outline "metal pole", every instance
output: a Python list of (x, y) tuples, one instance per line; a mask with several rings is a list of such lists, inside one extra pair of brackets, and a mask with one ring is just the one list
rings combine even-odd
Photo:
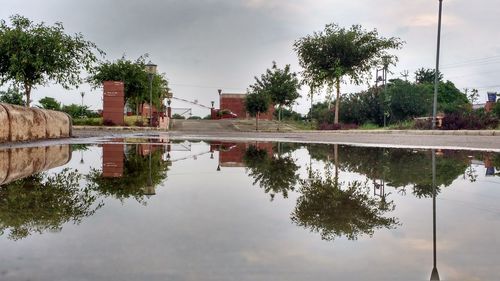
[(149, 111), (150, 127), (154, 126), (153, 125), (152, 114), (152, 86), (153, 74), (149, 74), (150, 90), (150, 96), (149, 101), (150, 99)]
[(434, 93), (433, 108), (432, 129), (436, 129), (437, 104), (437, 100), (439, 81), (439, 70), (440, 54), (441, 34), (442, 12), (442, 4), (443, 0), (439, 0), (439, 10), (438, 25), (437, 46), (436, 60), (435, 77)]

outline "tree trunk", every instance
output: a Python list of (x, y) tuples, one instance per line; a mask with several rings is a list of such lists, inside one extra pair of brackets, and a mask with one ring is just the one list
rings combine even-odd
[(257, 113), (256, 116), (256, 131), (258, 131), (258, 125), (259, 117), (259, 113)]
[(25, 89), (26, 101), (25, 106), (29, 108), (30, 106), (30, 101), (31, 89), (31, 85), (29, 85), (29, 84), (25, 82)]
[(334, 124), (338, 124), (339, 122), (339, 116), (340, 98), (340, 78), (337, 78), (336, 81), (336, 96), (335, 111), (335, 115)]
[(282, 111), (282, 107), (280, 104), (279, 108), (278, 119), (278, 124), (277, 128), (278, 132), (280, 130), (281, 118)]

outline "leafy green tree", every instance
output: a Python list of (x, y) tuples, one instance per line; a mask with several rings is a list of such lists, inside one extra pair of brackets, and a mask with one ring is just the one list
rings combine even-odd
[(244, 162), (248, 169), (249, 175), (254, 178), (254, 185), (259, 184), (260, 187), (264, 189), (265, 193), (270, 193), (271, 199), (272, 201), (276, 194), (282, 194), (284, 198), (288, 198), (288, 192), (293, 191), (299, 178), (297, 171), (299, 167), (295, 163), (294, 159), (289, 156), (278, 155), (278, 158), (268, 154), (266, 150), (257, 148), (256, 146), (250, 146), (246, 151), (244, 157)]
[(375, 88), (371, 88), (365, 91), (348, 95), (342, 99), (340, 104), (343, 109), (340, 113), (340, 120), (344, 123), (361, 125), (367, 123), (379, 125), (383, 125), (383, 112), (384, 114), (383, 105), (383, 95)]
[(72, 222), (77, 225), (82, 222), (84, 218), (91, 216), (104, 204), (97, 201), (97, 196), (86, 187), (81, 188), (79, 182), (82, 176), (74, 170), (64, 169), (63, 171), (52, 176), (47, 175), (46, 173), (36, 174), (29, 177), (12, 182), (0, 188), (0, 237), (7, 231), (9, 239), (16, 240), (22, 239), (32, 234), (37, 233), (41, 234), (47, 231), (60, 231), (65, 223)]
[(61, 23), (56, 23), (52, 26), (48, 26), (43, 23), (34, 23), (29, 19), (19, 15), (10, 16), (11, 26), (4, 21), (0, 21), (0, 85), (8, 81), (22, 84), (26, 98), (26, 106), (30, 107), (31, 90), (39, 85), (44, 85), (53, 80), (67, 89), (73, 86), (78, 86), (83, 80), (80, 75), (81, 70), (92, 71), (93, 64), (97, 61), (96, 52), (103, 54), (94, 43), (84, 40), (83, 36), (79, 33), (72, 35), (66, 34)]
[(335, 116), (334, 123), (338, 125), (339, 119), (340, 95), (340, 85), (343, 79), (347, 77), (355, 84), (360, 84), (368, 79), (371, 69), (385, 63), (393, 63), (397, 58), (388, 54), (388, 50), (401, 48), (403, 43), (397, 38), (389, 38), (379, 37), (377, 30), (367, 31), (358, 25), (353, 25), (350, 29), (342, 28), (335, 24), (328, 24), (323, 31), (314, 33), (296, 41), (294, 45), (296, 52), (298, 53), (300, 65), (305, 69), (303, 75), (306, 81), (312, 81), (316, 84), (332, 87), (336, 86), (336, 93)]
[(493, 108), (493, 112), (497, 117), (498, 118), (500, 119), (500, 102), (496, 102), (496, 103)]
[(42, 107), (42, 108), (52, 110), (61, 110), (61, 103), (55, 100), (54, 98), (50, 97), (44, 97), (44, 98), (39, 100), (39, 102)]
[[(454, 83), (449, 81), (439, 83), (438, 92), (438, 110), (442, 111), (446, 113), (458, 112), (462, 112), (471, 108), (470, 103), (468, 99), (466, 94), (462, 92), (456, 87)], [(427, 86), (430, 87), (430, 85)]]
[(276, 62), (273, 62), (272, 68), (267, 70), (265, 74), (262, 74), (260, 78), (255, 77), (255, 84), (251, 85), (250, 88), (252, 92), (269, 96), (272, 103), (278, 106), (278, 120), (281, 121), (281, 116), (282, 108), (292, 106), (296, 99), (300, 97), (298, 90), (300, 89), (300, 84), (296, 74), (290, 71), (290, 65), (286, 65), (284, 69), (278, 68)]
[(386, 94), (390, 97), (390, 101), (389, 105), (391, 113), (391, 122), (397, 122), (406, 120), (421, 116), (425, 116), (431, 113), (432, 105), (432, 97), (433, 93), (431, 92), (429, 87), (424, 86), (420, 84), (414, 84), (398, 79), (389, 84)]
[(248, 113), (253, 117), (256, 117), (256, 130), (258, 130), (258, 125), (259, 115), (268, 111), (269, 103), (270, 105), (270, 100), (269, 96), (260, 92), (251, 92), (245, 96), (245, 108)]
[[(434, 84), (435, 82), (435, 73), (436, 73), (435, 69), (431, 69), (419, 68), (415, 73), (416, 78), (416, 82), (417, 84), (426, 83)], [(442, 83), (443, 77), (442, 73), (440, 73), (439, 72), (438, 81)]]
[[(125, 57), (123, 57), (115, 61), (106, 61), (97, 66), (94, 70), (95, 73), (89, 78), (89, 82), (95, 87), (100, 87), (104, 81), (124, 81), (125, 104), (126, 102), (130, 107), (135, 109), (137, 115), (141, 105), (146, 102), (149, 103), (150, 84), (149, 81), (148, 74), (145, 69), (147, 55), (143, 55), (134, 61), (130, 60)], [(156, 74), (153, 76), (152, 87), (152, 91), (153, 105), (160, 109), (162, 98), (163, 100), (165, 94), (169, 93), (168, 82), (164, 74)]]
[(11, 104), (24, 106), (23, 96), (22, 95), (17, 88), (13, 87), (9, 87), (6, 91), (0, 91), (0, 102), (2, 103), (6, 103)]
[(382, 204), (381, 199), (370, 196), (369, 188), (357, 181), (346, 184), (344, 188), (328, 171), (325, 180), (316, 172), (313, 172), (308, 180), (301, 180), (301, 187), (299, 191), (301, 195), (297, 200), (296, 206), (291, 216), (292, 221), (296, 224), (315, 232), (319, 233), (324, 240), (331, 241), (338, 237), (345, 237), (351, 240), (355, 240), (362, 235), (373, 235), (375, 229), (386, 228), (393, 228), (397, 226), (398, 222), (396, 218), (386, 217), (384, 213), (391, 211), (395, 208), (392, 202), (385, 202)]

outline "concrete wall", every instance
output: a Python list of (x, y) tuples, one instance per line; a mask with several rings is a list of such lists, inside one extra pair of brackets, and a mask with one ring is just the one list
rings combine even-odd
[(27, 141), (71, 137), (72, 129), (72, 121), (70, 116), (62, 112), (32, 108), (0, 103), (0, 143), (5, 142), (10, 142)]
[(0, 185), (6, 184), (19, 179), (57, 167), (61, 166), (69, 162), (71, 158), (71, 151), (69, 145), (56, 145), (58, 146), (40, 147), (18, 148), (0, 150)]

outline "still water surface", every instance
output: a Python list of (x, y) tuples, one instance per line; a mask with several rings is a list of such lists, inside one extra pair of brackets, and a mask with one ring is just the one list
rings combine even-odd
[(500, 154), (487, 152), (374, 148), (338, 145), (274, 143), (185, 142), (156, 139), (117, 139), (110, 142), (93, 145), (77, 145), (0, 150), (0, 280), (338, 280), (500, 280), (500, 239)]

